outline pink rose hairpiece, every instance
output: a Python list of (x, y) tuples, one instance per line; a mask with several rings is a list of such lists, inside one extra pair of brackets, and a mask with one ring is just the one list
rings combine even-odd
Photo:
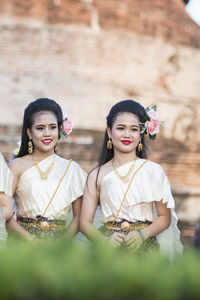
[(71, 121), (67, 119), (67, 116), (64, 112), (63, 115), (63, 121), (62, 121), (60, 133), (66, 137), (72, 132), (72, 123)]
[(145, 117), (145, 121), (144, 123), (140, 123), (141, 127), (141, 134), (148, 134), (150, 139), (155, 140), (156, 136), (156, 135), (159, 131), (160, 126), (160, 122), (158, 120), (159, 115), (158, 114), (157, 110), (157, 106), (154, 106), (150, 109), (148, 106), (146, 109), (146, 113), (147, 113)]

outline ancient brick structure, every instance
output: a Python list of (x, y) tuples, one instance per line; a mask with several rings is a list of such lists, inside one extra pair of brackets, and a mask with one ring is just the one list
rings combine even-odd
[[(199, 74), (200, 64), (200, 28), (191, 21), (184, 9), (184, 3), (180, 0), (171, 1), (151, 0), (111, 0), (107, 1), (97, 0), (43, 0), (39, 1), (29, 0), (5, 0), (1, 3), (0, 18), (0, 79), (1, 85), (0, 94), (1, 100), (0, 123), (0, 149), (8, 160), (19, 136), (19, 128), (25, 106), (33, 99), (46, 96), (57, 100), (73, 121), (76, 130), (70, 138), (68, 146), (64, 143), (60, 150), (64, 156), (72, 156), (88, 170), (96, 164), (105, 125), (105, 117), (112, 104), (121, 99), (132, 98), (142, 102), (145, 106), (157, 104), (160, 114), (160, 118), (164, 121), (159, 138), (153, 146), (152, 159), (162, 164), (170, 178), (177, 202), (183, 204), (180, 209), (183, 218), (187, 219), (188, 214), (184, 214), (185, 208), (190, 209), (191, 205), (197, 207), (200, 199), (199, 181), (200, 151), (200, 78)], [(193, 219), (194, 212), (198, 218), (198, 210), (193, 211), (188, 218)]]

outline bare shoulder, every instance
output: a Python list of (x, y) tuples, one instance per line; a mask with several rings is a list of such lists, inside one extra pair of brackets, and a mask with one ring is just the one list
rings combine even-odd
[(101, 166), (98, 166), (91, 171), (88, 176), (88, 181), (91, 182), (95, 182), (93, 183), (97, 184), (98, 188), (100, 188), (102, 179), (104, 176), (113, 170), (111, 162), (110, 161)]
[(26, 170), (32, 166), (32, 161), (30, 155), (27, 155), (25, 156), (13, 159), (9, 164), (9, 167), (13, 174), (17, 176), (19, 176)]

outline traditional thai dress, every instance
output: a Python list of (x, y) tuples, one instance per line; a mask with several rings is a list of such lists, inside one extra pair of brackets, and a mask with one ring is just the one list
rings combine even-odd
[[(177, 217), (174, 209), (175, 205), (168, 179), (163, 169), (159, 164), (143, 159), (136, 159), (135, 166), (130, 176), (130, 180), (134, 173), (134, 177), (132, 181), (123, 204), (120, 210), (119, 209), (130, 181), (125, 183), (112, 171), (103, 177), (101, 184), (100, 195), (101, 219), (105, 226), (101, 228), (101, 231), (108, 235), (112, 234), (116, 230), (123, 232), (124, 230), (122, 225), (126, 221), (128, 221), (130, 225), (130, 230), (125, 231), (124, 233), (134, 230), (142, 229), (152, 223), (157, 217), (155, 202), (162, 200), (163, 203), (167, 203), (167, 207), (171, 209), (171, 223), (169, 227), (155, 237), (147, 240), (142, 245), (143, 250), (151, 248), (151, 246), (156, 247), (156, 243), (158, 245), (161, 252), (170, 255), (171, 257), (182, 252), (182, 245), (180, 241), (180, 233), (177, 227)], [(126, 174), (134, 162), (129, 162), (119, 167), (118, 170), (122, 176)], [(119, 210), (117, 221), (115, 217)], [(114, 219), (115, 224), (112, 223)], [(157, 242), (155, 243), (155, 238)]]
[[(12, 192), (12, 184), (13, 176), (6, 163), (1, 153), (0, 154), (0, 192), (3, 192), (8, 195), (11, 196)], [(0, 246), (5, 245), (5, 244), (7, 237), (7, 232), (5, 228), (5, 221), (3, 217), (3, 209), (0, 205)]]
[[(52, 238), (56, 237), (66, 229), (66, 220), (71, 207), (72, 202), (83, 195), (83, 191), (86, 179), (86, 174), (76, 162), (67, 160), (56, 155), (55, 158), (54, 166), (51, 171), (46, 180), (42, 180), (38, 171), (34, 166), (25, 171), (20, 177), (19, 180), (15, 195), (17, 220), (21, 226), (22, 226), (31, 233), (43, 238)], [(44, 172), (48, 169), (53, 159), (53, 154), (38, 163), (39, 168)]]

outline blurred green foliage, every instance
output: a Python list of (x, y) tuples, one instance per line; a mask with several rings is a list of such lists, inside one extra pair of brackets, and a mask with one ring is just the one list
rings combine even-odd
[(94, 245), (84, 242), (79, 242), (67, 243), (62, 241), (56, 242), (43, 242), (27, 243), (20, 241), (9, 242), (7, 247), (0, 250), (0, 299), (4, 300), (9, 299), (35, 299), (76, 299), (80, 300), (85, 299), (105, 300), (109, 299), (134, 299), (141, 300), (160, 299), (164, 300), (187, 299), (200, 299), (200, 253), (190, 250), (186, 251), (181, 257), (177, 258), (171, 263), (167, 257), (163, 257), (157, 254), (146, 258), (138, 256), (124, 248), (115, 249), (104, 244)]

